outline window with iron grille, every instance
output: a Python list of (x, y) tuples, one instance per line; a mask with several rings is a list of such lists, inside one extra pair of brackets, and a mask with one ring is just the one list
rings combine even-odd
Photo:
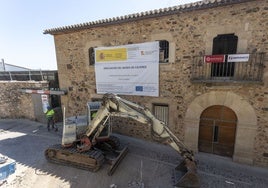
[(166, 104), (153, 104), (153, 112), (156, 118), (162, 121), (167, 125), (168, 125), (169, 110), (169, 106)]
[(88, 49), (89, 57), (89, 65), (94, 65), (95, 63), (95, 56), (94, 49), (95, 48), (91, 47)]
[(160, 47), (159, 51), (160, 49), (159, 54), (159, 62), (162, 63), (168, 63), (169, 61), (169, 42), (165, 40), (160, 40), (159, 43), (159, 49)]

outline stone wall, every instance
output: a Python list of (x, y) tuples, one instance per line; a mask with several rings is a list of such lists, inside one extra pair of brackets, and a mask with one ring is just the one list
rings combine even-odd
[[(251, 133), (253, 149), (248, 157), (251, 164), (268, 166), (268, 159), (267, 155), (268, 147), (268, 88), (267, 90), (268, 82), (267, 55), (264, 63), (266, 67), (263, 78), (263, 83), (256, 84), (222, 83), (215, 84), (201, 83), (192, 83), (190, 79), (193, 56), (212, 53), (213, 38), (220, 34), (226, 34), (233, 33), (239, 37), (237, 53), (268, 52), (268, 19), (268, 7), (267, 0), (260, 0), (226, 6), (193, 11), (184, 12), (158, 17), (154, 17), (112, 25), (100, 26), (93, 28), (68, 32), (54, 35), (57, 57), (59, 75), (60, 89), (68, 89), (68, 96), (62, 96), (62, 104), (66, 106), (67, 115), (78, 115), (85, 114), (86, 110), (86, 101), (102, 97), (96, 93), (94, 66), (89, 65), (89, 58), (88, 49), (92, 47), (123, 45), (133, 43), (139, 43), (160, 40), (168, 40), (170, 44), (170, 61), (166, 64), (160, 64), (160, 97), (146, 97), (122, 96), (130, 101), (134, 101), (152, 110), (152, 103), (163, 103), (169, 105), (169, 126), (176, 135), (183, 140), (188, 140), (184, 137), (192, 136), (193, 132), (187, 133), (188, 125), (185, 121), (186, 114), (189, 113), (189, 108), (197, 97), (213, 92), (231, 93), (251, 105), (256, 115), (257, 122), (255, 126), (251, 125), (247, 128), (255, 130)], [(117, 120), (116, 122), (122, 121), (115, 126), (115, 130), (125, 134), (149, 139), (150, 132), (150, 128), (128, 120)], [(208, 95), (207, 101), (223, 101), (223, 99), (215, 100), (216, 96)], [(237, 145), (244, 153), (240, 159), (246, 156), (247, 148)], [(203, 101), (206, 105), (215, 103)], [(198, 125), (193, 129), (198, 133)], [(238, 111), (247, 111), (247, 109), (239, 109)], [(196, 142), (193, 149), (196, 149)], [(228, 105), (232, 108), (232, 103)], [(186, 121), (191, 122), (191, 118)], [(194, 140), (189, 140), (190, 144)]]
[(18, 91), (19, 89), (26, 88), (39, 89), (44, 87), (48, 85), (47, 82), (43, 82), (23, 81), (0, 81), (0, 118), (15, 118), (13, 119), (20, 118), (24, 118), (32, 120), (36, 120), (35, 116), (34, 105), (33, 103), (31, 94), (26, 94)]

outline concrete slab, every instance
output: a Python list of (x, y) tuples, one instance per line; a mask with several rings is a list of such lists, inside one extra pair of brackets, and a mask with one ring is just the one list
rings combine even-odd
[[(112, 176), (107, 176), (108, 165), (105, 164), (98, 172), (94, 173), (78, 169), (71, 167), (54, 164), (47, 162), (44, 156), (44, 151), (49, 145), (61, 143), (61, 125), (59, 125), (60, 132), (47, 131), (46, 125), (41, 123), (22, 119), (0, 119), (0, 153), (17, 161), (17, 169), (15, 173), (9, 176), (6, 183), (0, 187), (14, 187), (27, 188), (32, 187), (61, 188), (75, 188), (79, 187), (98, 188), (108, 188), (113, 186), (119, 188), (169, 188), (173, 187), (175, 179), (174, 175), (181, 176), (173, 169), (181, 162), (181, 158), (171, 147), (138, 139), (121, 135), (118, 134), (123, 144), (129, 144), (129, 152)], [(198, 170), (201, 180), (201, 187), (250, 187), (263, 188), (268, 186), (268, 169), (249, 166), (235, 163), (229, 158), (222, 157), (203, 153), (198, 153), (196, 157), (198, 161)]]

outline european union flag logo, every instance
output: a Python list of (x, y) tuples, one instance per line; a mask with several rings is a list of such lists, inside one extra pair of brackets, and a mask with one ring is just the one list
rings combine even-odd
[(143, 91), (143, 86), (136, 86), (136, 91)]

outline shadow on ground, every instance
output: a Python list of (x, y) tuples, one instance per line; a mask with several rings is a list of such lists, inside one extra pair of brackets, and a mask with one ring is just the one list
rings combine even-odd
[(48, 132), (45, 125), (40, 123), (21, 119), (23, 120), (0, 120), (0, 148), (1, 154), (13, 159), (17, 162), (17, 169), (12, 180), (9, 184), (10, 186), (31, 187), (46, 185), (44, 182), (49, 182), (50, 187), (104, 187), (108, 187), (113, 184), (119, 187), (140, 187), (146, 185), (145, 187), (173, 187), (172, 171), (175, 165), (171, 162), (177, 161), (179, 164), (180, 158), (175, 151), (168, 147), (164, 151), (162, 145), (155, 144), (132, 138), (119, 135), (125, 144), (129, 144), (129, 153), (121, 163), (115, 173), (111, 176), (107, 176), (108, 164), (105, 164), (99, 171), (95, 173), (70, 167), (59, 165), (47, 162), (44, 156), (45, 149), (51, 145), (61, 143), (61, 134), (62, 126), (58, 125), (60, 131), (56, 132), (52, 131)]

